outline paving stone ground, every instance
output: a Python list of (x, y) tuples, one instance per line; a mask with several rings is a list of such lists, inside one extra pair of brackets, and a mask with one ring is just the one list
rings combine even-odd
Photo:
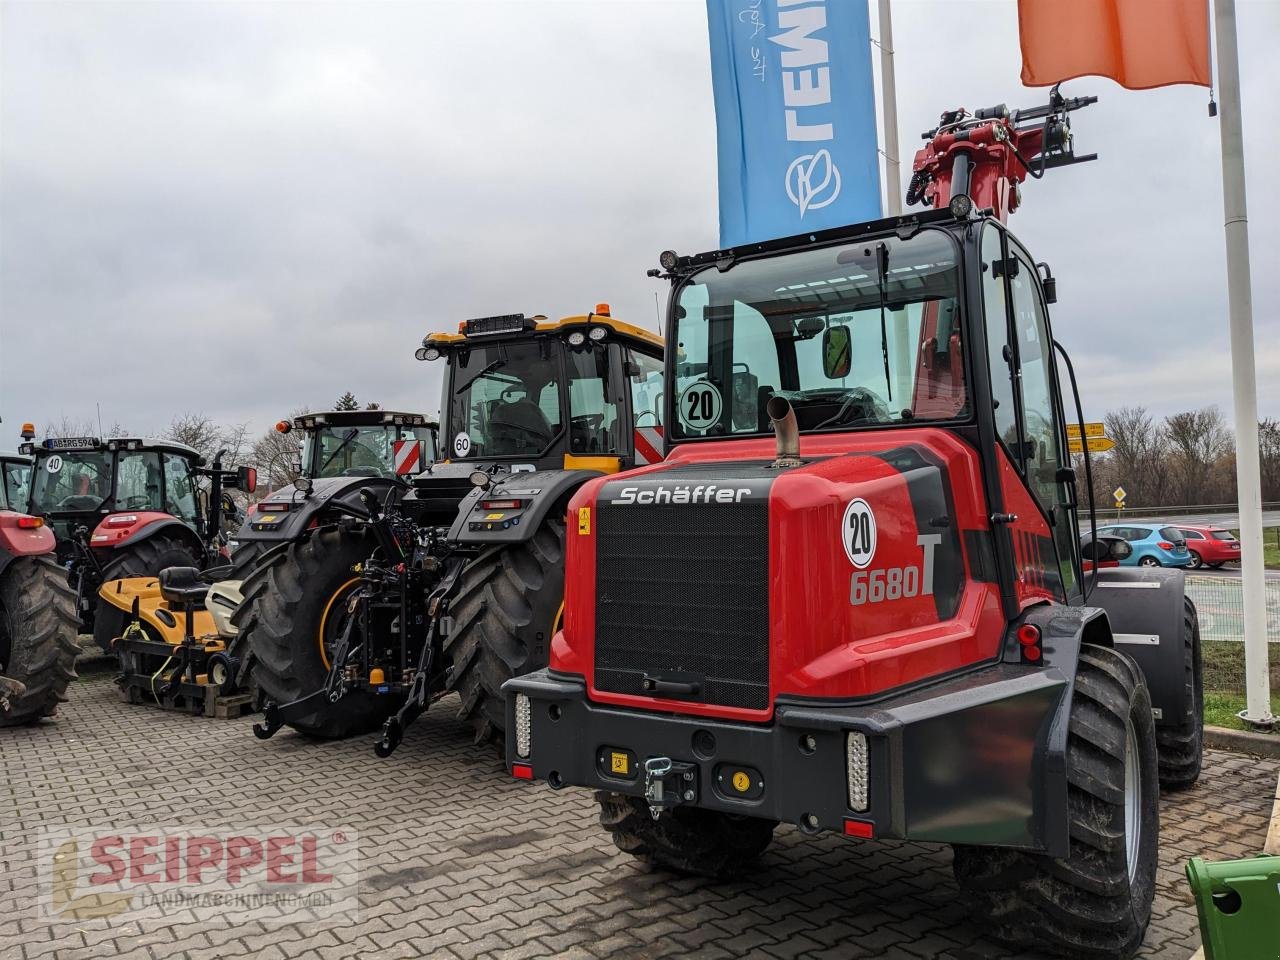
[[(377, 759), (368, 736), (340, 743), (314, 743), (286, 731), (266, 743), (250, 735), (251, 718), (231, 721), (196, 718), (123, 703), (108, 673), (96, 672), (76, 683), (59, 719), (31, 728), (0, 730), (0, 958), (79, 960), (111, 956), (127, 960), (231, 958), (338, 960), (349, 958), (715, 957), (952, 958), (1005, 957), (963, 913), (951, 875), (949, 849), (936, 845), (848, 841), (832, 834), (811, 838), (784, 827), (753, 878), (726, 884), (679, 878), (638, 865), (617, 851), (595, 822), (595, 805), (587, 791), (550, 789), (511, 780), (491, 750), (473, 748), (445, 701), (420, 721), (392, 759)], [(359, 829), (362, 863), (360, 921), (333, 928), (190, 922), (140, 928), (137, 922), (101, 921), (51, 925), (36, 917), (35, 841), (40, 828), (130, 823), (186, 824), (219, 827), (346, 825)], [(1164, 799), (1158, 898), (1143, 957), (1186, 960), (1198, 946), (1196, 922), (1182, 867), (1192, 854), (1231, 858), (1257, 854), (1264, 839), (1279, 764), (1212, 752), (1198, 787)]]

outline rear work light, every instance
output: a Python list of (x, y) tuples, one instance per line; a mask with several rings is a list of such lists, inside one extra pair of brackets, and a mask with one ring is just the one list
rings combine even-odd
[(117, 515), (109, 517), (106, 522), (108, 526), (126, 526), (138, 522), (138, 515), (129, 515)]
[(868, 808), (868, 789), (869, 769), (868, 742), (865, 734), (857, 732), (848, 732), (847, 737), (847, 758), (848, 804), (850, 808), (858, 812), (865, 812)]
[(516, 752), (519, 757), (526, 758), (530, 756), (531, 750), (531, 702), (528, 696), (523, 694), (516, 695), (515, 712), (516, 738)]
[(481, 501), (481, 508), (487, 510), (510, 510), (519, 509), (522, 505), (522, 500), (518, 499), (502, 499), (498, 500), (487, 500)]

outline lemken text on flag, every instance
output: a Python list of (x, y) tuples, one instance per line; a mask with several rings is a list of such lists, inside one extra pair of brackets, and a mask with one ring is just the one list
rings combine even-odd
[(717, 129), (721, 247), (726, 247), (878, 218), (881, 210), (879, 170), (867, 3), (856, 0), (707, 0)]

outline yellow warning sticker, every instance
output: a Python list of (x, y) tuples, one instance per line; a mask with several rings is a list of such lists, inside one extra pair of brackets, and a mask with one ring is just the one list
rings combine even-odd
[(744, 771), (737, 771), (733, 773), (731, 780), (734, 789), (741, 793), (750, 789), (750, 777)]
[(578, 509), (578, 531), (579, 535), (589, 535), (591, 531), (591, 512), (589, 507), (583, 507)]
[(486, 515), (485, 520), (488, 521), (500, 520), (504, 518), (504, 514), (499, 512), (497, 513), (490, 513)]
[(277, 519), (277, 515), (265, 515), (260, 518), (260, 522), (265, 523), (275, 522)]
[(617, 774), (626, 775), (630, 774), (628, 754), (614, 751), (611, 754), (611, 772)]

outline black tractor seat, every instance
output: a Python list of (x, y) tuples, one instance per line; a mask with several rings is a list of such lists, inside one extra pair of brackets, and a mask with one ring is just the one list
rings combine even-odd
[(181, 611), (204, 609), (204, 601), (209, 589), (209, 583), (201, 579), (201, 571), (194, 567), (184, 566), (166, 568), (159, 573), (158, 580), (161, 594), (174, 610)]

